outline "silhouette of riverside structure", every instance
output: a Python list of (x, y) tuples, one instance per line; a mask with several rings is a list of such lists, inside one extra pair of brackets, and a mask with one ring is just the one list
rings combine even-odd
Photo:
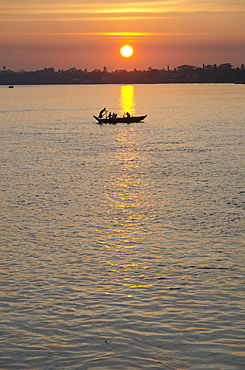
[(20, 70), (16, 73), (5, 66), (0, 71), (0, 85), (12, 85), (43, 84), (121, 84), (170, 83), (245, 83), (245, 73), (244, 64), (238, 67), (234, 67), (229, 63), (224, 63), (219, 65), (205, 65), (198, 67), (190, 65), (182, 65), (171, 70), (168, 64), (166, 69), (154, 69), (150, 67), (146, 70), (139, 70), (135, 69), (131, 71), (121, 70), (116, 70), (109, 73), (105, 66), (102, 70), (96, 69), (89, 72), (87, 69), (81, 70), (73, 67), (67, 70), (60, 69), (56, 71), (53, 67), (35, 71), (28, 71)]

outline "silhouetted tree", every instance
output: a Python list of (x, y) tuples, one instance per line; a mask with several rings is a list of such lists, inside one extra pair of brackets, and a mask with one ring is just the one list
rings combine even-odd
[(178, 66), (177, 69), (177, 70), (182, 71), (195, 70), (196, 68), (195, 66), (189, 65), (180, 65), (182, 66)]
[(231, 65), (233, 64), (228, 63), (224, 63), (218, 66), (219, 69), (231, 70), (233, 66)]

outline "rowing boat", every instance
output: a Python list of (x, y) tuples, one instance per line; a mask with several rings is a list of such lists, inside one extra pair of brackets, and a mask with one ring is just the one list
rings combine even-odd
[(148, 115), (138, 116), (131, 116), (111, 118), (100, 118), (94, 115), (93, 117), (96, 119), (97, 123), (101, 124), (105, 123), (106, 124), (110, 124), (125, 123), (129, 123), (140, 122), (144, 120), (147, 116)]

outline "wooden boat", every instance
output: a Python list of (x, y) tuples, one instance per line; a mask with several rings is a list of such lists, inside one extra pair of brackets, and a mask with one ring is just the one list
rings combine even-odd
[(106, 123), (104, 124), (109, 124), (126, 123), (131, 123), (140, 122), (144, 120), (147, 116), (148, 115), (138, 116), (131, 116), (121, 117), (111, 118), (105, 117), (107, 118), (100, 118), (94, 115), (93, 117), (96, 119), (97, 123), (101, 124)]

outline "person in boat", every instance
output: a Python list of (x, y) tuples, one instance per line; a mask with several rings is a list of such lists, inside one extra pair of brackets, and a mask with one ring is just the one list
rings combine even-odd
[(127, 111), (126, 115), (129, 119), (130, 116), (129, 111), (128, 113)]
[(104, 108), (100, 111), (99, 115), (99, 119), (100, 117), (101, 119), (106, 111), (106, 108)]
[(115, 113), (113, 113), (112, 116), (113, 119), (117, 118), (117, 114)]

